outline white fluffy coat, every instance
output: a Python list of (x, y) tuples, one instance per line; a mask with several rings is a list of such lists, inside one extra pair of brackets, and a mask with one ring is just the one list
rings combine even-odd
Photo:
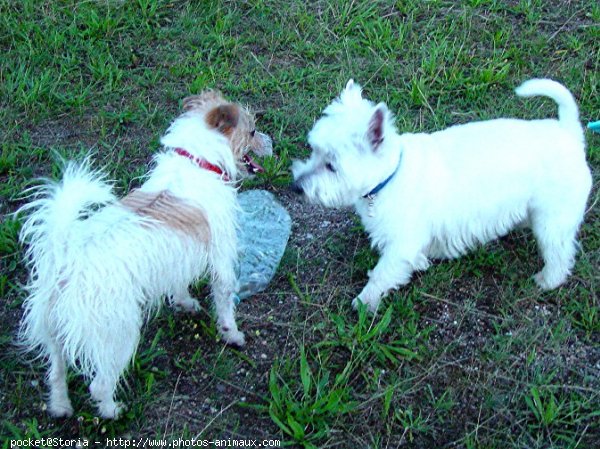
[[(370, 310), (376, 310), (382, 296), (392, 289), (408, 283), (414, 270), (426, 270), (431, 259), (457, 257), (474, 247), (506, 234), (517, 226), (531, 226), (546, 265), (534, 278), (542, 289), (554, 289), (565, 281), (574, 264), (577, 231), (582, 221), (591, 185), (591, 175), (585, 159), (585, 142), (576, 104), (570, 92), (560, 84), (550, 80), (529, 80), (516, 90), (520, 96), (546, 95), (556, 101), (559, 107), (559, 119), (531, 120), (501, 119), (456, 125), (440, 132), (398, 135), (394, 127), (392, 115), (383, 103), (376, 105), (362, 98), (360, 88), (351, 80), (338, 99), (328, 106), (309, 134), (309, 142), (313, 150), (309, 161), (294, 163), (295, 188), (310, 200), (331, 207), (354, 206), (381, 258), (369, 275), (369, 281), (356, 300), (367, 304)], [(393, 173), (393, 177), (380, 191), (368, 198), (367, 194)]]
[[(199, 167), (187, 158), (172, 152), (173, 148), (179, 147), (220, 167), (234, 180), (238, 177), (236, 161), (229, 141), (223, 134), (208, 126), (203, 113), (193, 110), (176, 120), (162, 139), (165, 150), (156, 156), (154, 167), (139, 191), (152, 195), (168, 191), (169, 208), (189, 221), (190, 211), (203, 217), (195, 234), (163, 223), (129, 208), (117, 199), (102, 174), (91, 169), (89, 161), (66, 164), (62, 180), (58, 183), (49, 181), (31, 192), (32, 200), (19, 211), (28, 215), (21, 232), (21, 239), (29, 244), (25, 256), (31, 272), (20, 335), (27, 349), (36, 351), (49, 361), (48, 381), (50, 385), (49, 412), (55, 416), (70, 416), (73, 410), (67, 393), (66, 365), (74, 366), (92, 381), (90, 391), (102, 417), (116, 418), (122, 407), (114, 401), (115, 389), (122, 374), (130, 362), (139, 343), (141, 327), (147, 314), (159, 305), (163, 297), (170, 296), (175, 304), (189, 310), (196, 310), (199, 303), (188, 294), (188, 286), (201, 277), (210, 275), (219, 331), (227, 343), (244, 345), (244, 335), (237, 328), (234, 313), (234, 301), (237, 284), (235, 266), (237, 259), (236, 216), (238, 212), (235, 184), (225, 181), (216, 173)], [(263, 135), (255, 137), (266, 144), (264, 150), (270, 151), (270, 139)]]

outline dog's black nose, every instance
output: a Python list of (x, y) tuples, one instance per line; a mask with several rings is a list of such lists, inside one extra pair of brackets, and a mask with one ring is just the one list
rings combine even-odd
[(303, 189), (299, 183), (297, 182), (293, 182), (290, 187), (293, 192), (299, 194), (304, 194)]

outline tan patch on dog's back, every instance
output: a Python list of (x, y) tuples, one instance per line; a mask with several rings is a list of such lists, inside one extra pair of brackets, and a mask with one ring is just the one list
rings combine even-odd
[(186, 202), (167, 191), (155, 192), (147, 192), (139, 190), (134, 190), (121, 199), (120, 203), (129, 210), (140, 216), (150, 218), (157, 222), (177, 231), (180, 231), (205, 243), (210, 240), (210, 229), (208, 221), (203, 210)]

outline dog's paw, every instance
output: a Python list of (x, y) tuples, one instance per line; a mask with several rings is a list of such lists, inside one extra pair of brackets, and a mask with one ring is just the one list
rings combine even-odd
[(238, 330), (231, 330), (229, 329), (226, 331), (222, 329), (221, 333), (224, 341), (229, 345), (240, 347), (243, 347), (245, 344), (245, 338), (244, 333)]
[(126, 409), (122, 403), (114, 402), (109, 403), (99, 403), (98, 408), (99, 416), (104, 419), (111, 419), (115, 420), (119, 418)]
[(195, 299), (188, 295), (189, 296), (183, 297), (174, 297), (172, 300), (173, 306), (178, 310), (194, 314), (200, 312), (201, 308), (199, 301)]
[(199, 301), (195, 299), (191, 298), (189, 298), (189, 300), (184, 303), (178, 304), (178, 307), (182, 310), (186, 312), (194, 314), (198, 313), (201, 309), (201, 307)]
[(374, 314), (377, 310), (378, 309), (379, 301), (375, 302), (367, 301), (362, 300), (361, 298), (357, 296), (352, 302), (352, 306), (354, 310), (358, 311), (360, 306), (361, 307), (366, 307), (367, 312)]
[(545, 291), (553, 290), (561, 285), (565, 282), (565, 277), (557, 278), (556, 279), (550, 278), (550, 279), (545, 275), (543, 271), (540, 271), (533, 276), (535, 282), (539, 288)]
[(57, 418), (67, 418), (73, 416), (73, 408), (69, 400), (65, 401), (67, 402), (63, 402), (57, 403), (58, 402), (53, 402), (48, 405), (48, 412), (52, 417)]

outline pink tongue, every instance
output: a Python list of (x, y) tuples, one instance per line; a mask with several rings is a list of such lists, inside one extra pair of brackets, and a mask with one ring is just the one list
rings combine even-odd
[(257, 163), (247, 154), (243, 156), (243, 160), (246, 165), (251, 172), (254, 173), (260, 172), (264, 172), (264, 168)]

